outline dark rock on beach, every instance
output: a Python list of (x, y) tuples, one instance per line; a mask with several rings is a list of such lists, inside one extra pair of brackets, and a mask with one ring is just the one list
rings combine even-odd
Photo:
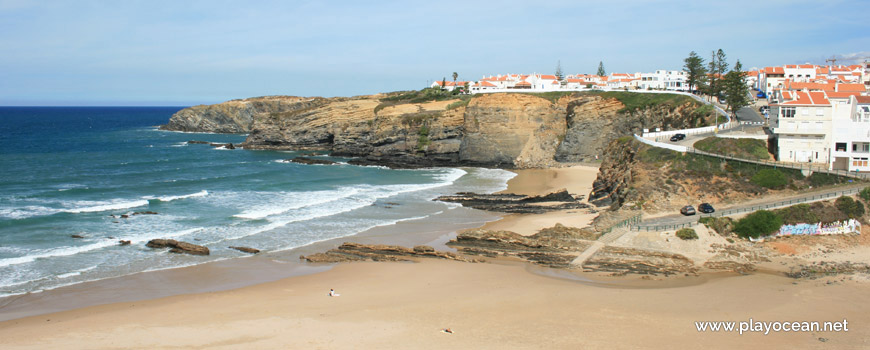
[(287, 159), (287, 161), (295, 163), (303, 164), (316, 165), (330, 165), (337, 164), (336, 162), (322, 159), (311, 158), (305, 157), (295, 157), (297, 158)]
[(136, 216), (134, 215), (155, 215), (159, 214), (157, 212), (149, 211), (146, 211), (142, 212), (135, 212), (130, 215)]
[(84, 238), (84, 236), (78, 234), (74, 234), (70, 236), (71, 238), (80, 239)]
[(565, 268), (580, 254), (578, 253), (589, 247), (599, 235), (591, 230), (568, 227), (558, 224), (554, 227), (544, 229), (531, 236), (525, 236), (509, 231), (472, 230), (461, 233), (453, 240), (446, 244), (457, 249), (464, 254), (479, 255), (491, 257), (504, 256), (514, 257), (545, 266)]
[(258, 249), (248, 247), (230, 246), (229, 248), (237, 250), (243, 252), (252, 254), (256, 254), (260, 252), (260, 250)]
[(148, 242), (146, 246), (150, 248), (171, 248), (169, 252), (176, 253), (183, 253), (195, 255), (210, 255), (210, 250), (206, 247), (184, 242), (168, 239), (155, 239)]
[(328, 251), (324, 253), (317, 253), (306, 256), (300, 256), (300, 259), (310, 262), (325, 263), (331, 263), (355, 261), (413, 261), (413, 258), (435, 258), (453, 260), (467, 262), (477, 262), (481, 260), (467, 259), (459, 255), (453, 253), (436, 251), (434, 248), (427, 246), (416, 246), (412, 248), (391, 245), (365, 244), (346, 242), (337, 248)]
[(119, 245), (123, 246), (130, 245), (131, 243), (131, 241), (127, 240), (119, 240)]
[(466, 192), (461, 192), (451, 196), (442, 196), (435, 199), (437, 201), (460, 203), (464, 206), (484, 210), (509, 213), (531, 213), (536, 214), (559, 210), (589, 208), (588, 204), (580, 202), (566, 190), (562, 189), (543, 196), (529, 196), (514, 194), (481, 194)]

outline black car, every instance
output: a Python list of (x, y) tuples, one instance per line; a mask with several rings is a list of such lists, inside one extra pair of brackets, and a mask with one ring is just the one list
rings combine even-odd
[(703, 203), (699, 205), (698, 210), (702, 213), (711, 213), (715, 212), (715, 210), (711, 204), (707, 203)]
[(694, 215), (696, 214), (696, 212), (693, 206), (689, 205), (685, 206), (686, 207), (681, 208), (680, 213), (687, 216)]
[(685, 139), (686, 135), (684, 134), (679, 133), (674, 135), (670, 138), (670, 141), (675, 142)]

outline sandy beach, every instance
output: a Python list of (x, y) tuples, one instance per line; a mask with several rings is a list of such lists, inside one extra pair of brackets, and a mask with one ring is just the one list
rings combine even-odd
[[(201, 349), (373, 349), (377, 348), (546, 349), (604, 348), (621, 349), (660, 348), (817, 348), (858, 349), (870, 347), (870, 311), (866, 282), (840, 279), (796, 280), (765, 272), (745, 276), (721, 274), (653, 281), (614, 278), (593, 280), (559, 270), (497, 260), (481, 263), (424, 260), (418, 263), (372, 262), (338, 264), (324, 272), (312, 273), (235, 289), (100, 305), (0, 322), (0, 349)], [(588, 194), (596, 168), (573, 167), (542, 170), (523, 170), (509, 182), (508, 193), (539, 194), (566, 187), (571, 194)], [(848, 322), (848, 332), (725, 332), (699, 332), (694, 322), (711, 321)], [(511, 215), (486, 225), (490, 229), (506, 229), (528, 235), (558, 222), (582, 228), (594, 215), (579, 210), (531, 215)], [(434, 242), (444, 241), (444, 235), (430, 238)], [(340, 296), (327, 296), (332, 287)], [(373, 236), (362, 240), (378, 241)]]

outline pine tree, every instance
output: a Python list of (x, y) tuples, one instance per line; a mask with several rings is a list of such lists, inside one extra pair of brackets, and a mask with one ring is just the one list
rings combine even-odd
[(606, 73), (603, 65), (603, 61), (600, 61), (597, 71), (597, 75), (600, 76), (606, 76)]
[(556, 65), (555, 75), (557, 79), (557, 80), (561, 82), (564, 78), (562, 70), (560, 61), (557, 61), (557, 67)]
[(706, 70), (704, 66), (704, 60), (693, 51), (691, 51), (688, 57), (684, 59), (684, 70), (687, 74), (687, 83), (691, 92), (698, 91), (705, 80), (706, 74)]
[(725, 75), (723, 86), (728, 105), (731, 110), (732, 115), (735, 115), (738, 110), (750, 104), (749, 88), (746, 82), (746, 77), (745, 72), (742, 71), (742, 65), (739, 60), (738, 60), (732, 70)]
[(719, 49), (718, 51), (711, 51), (711, 60), (708, 64), (709, 81), (708, 92), (710, 94), (711, 98), (720, 96), (723, 90), (722, 83), (723, 76), (727, 70), (726, 56), (723, 50)]
[(446, 88), (446, 77), (443, 77), (442, 80), (441, 86), (441, 90), (445, 90)]

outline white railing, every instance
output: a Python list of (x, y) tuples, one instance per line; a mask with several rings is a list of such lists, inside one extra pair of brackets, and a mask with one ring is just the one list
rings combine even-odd
[(655, 147), (663, 148), (679, 152), (686, 152), (688, 147), (677, 145), (671, 144), (655, 141), (649, 140), (635, 134), (634, 133), (634, 138), (639, 141), (645, 144)]

